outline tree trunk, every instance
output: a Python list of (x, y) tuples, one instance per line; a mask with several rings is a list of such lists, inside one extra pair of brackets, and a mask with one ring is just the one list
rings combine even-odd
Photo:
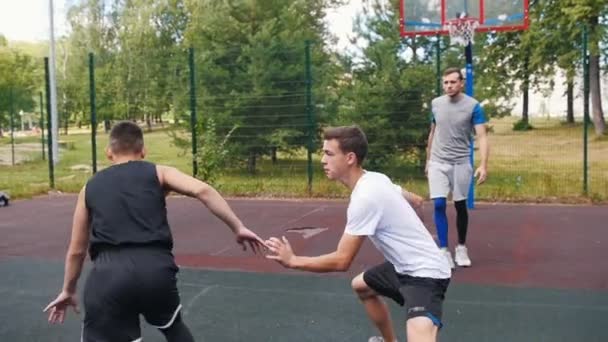
[(271, 147), (271, 156), (272, 164), (276, 164), (277, 160), (277, 148), (278, 147), (275, 146)]
[(148, 131), (152, 131), (152, 126), (150, 114), (145, 114), (146, 126), (147, 124)]
[(595, 129), (596, 135), (601, 137), (605, 132), (605, 120), (602, 106), (600, 78), (600, 64), (599, 66), (600, 59), (598, 55), (591, 54), (589, 58), (590, 86), (590, 93), (592, 109), (592, 117)]
[(256, 170), (256, 154), (254, 151), (250, 151), (249, 154), (247, 168), (248, 173), (253, 174), (255, 174)]
[(107, 119), (104, 119), (104, 127), (105, 133), (108, 133), (111, 129), (111, 121)]
[(529, 63), (527, 55), (524, 60), (524, 79), (522, 85), (522, 91), (523, 97), (522, 106), (522, 122), (528, 124), (529, 120), (529, 78), (528, 65)]
[(412, 62), (413, 64), (417, 64), (418, 62), (417, 49), (417, 45), (418, 47), (416, 36), (413, 36), (411, 39), (411, 48), (413, 53), (412, 58)]
[(522, 122), (528, 123), (529, 121), (529, 91), (528, 87), (527, 82), (524, 82), (524, 83), (522, 91), (523, 95), (522, 108)]
[(575, 120), (574, 119), (574, 81), (572, 78), (568, 78), (567, 83), (567, 123), (570, 124), (574, 124)]
[[(605, 121), (602, 105), (600, 76), (600, 48), (598, 39), (592, 39), (590, 41), (589, 66), (589, 87), (592, 111), (592, 118), (594, 125), (596, 136), (602, 136), (605, 132)], [(599, 37), (599, 17), (595, 15), (590, 18), (590, 37)]]

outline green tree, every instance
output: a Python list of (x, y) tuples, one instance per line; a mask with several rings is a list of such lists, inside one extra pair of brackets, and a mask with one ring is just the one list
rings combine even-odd
[[(503, 101), (508, 102), (520, 93), (522, 97), (522, 120), (514, 126), (518, 129), (529, 129), (529, 90), (548, 90), (551, 86), (551, 82), (554, 75), (553, 60), (546, 57), (543, 48), (552, 43), (543, 39), (544, 35), (541, 18), (545, 15), (544, 6), (535, 3), (529, 9), (530, 25), (527, 30), (512, 32), (495, 32), (479, 35), (475, 42), (479, 45), (475, 51), (480, 55), (475, 74), (480, 76), (476, 79), (476, 95), (481, 99), (499, 103)], [(495, 108), (491, 104), (488, 108)]]
[(187, 8), (191, 16), (185, 35), (186, 43), (196, 49), (196, 65), (198, 85), (199, 113), (204, 118), (210, 117), (217, 121), (217, 134), (224, 135), (237, 124), (238, 126), (231, 139), (234, 151), (246, 159), (249, 172), (255, 172), (257, 157), (272, 154), (278, 146), (288, 151), (300, 148), (305, 145), (309, 127), (306, 115), (305, 100), (305, 40), (313, 41), (312, 66), (315, 73), (314, 87), (318, 96), (317, 101), (324, 102), (324, 94), (319, 90), (333, 79), (330, 56), (322, 47), (327, 32), (323, 21), (325, 9), (336, 1), (320, 0), (310, 1), (298, 0), (250, 1), (187, 1)]
[[(10, 128), (9, 123), (11, 107), (17, 113), (22, 110), (27, 112), (34, 110), (35, 106), (34, 98), (39, 85), (36, 78), (40, 75), (40, 71), (31, 56), (23, 54), (7, 46), (0, 46), (0, 136), (2, 136), (2, 129)], [(19, 124), (19, 116), (15, 116), (15, 124)]]
[[(566, 78), (568, 105), (566, 109), (568, 121), (573, 122), (574, 81), (576, 76), (582, 76), (582, 37), (583, 27), (587, 26), (590, 33), (590, 60), (591, 94), (593, 109), (593, 119), (597, 135), (602, 135), (605, 129), (605, 125), (601, 103), (600, 74), (600, 42), (605, 45), (608, 38), (605, 25), (599, 25), (599, 20), (606, 17), (608, 9), (603, 0), (547, 0), (531, 2), (529, 12), (531, 24), (527, 31), (519, 32), (488, 34), (480, 40), (475, 41), (482, 47), (478, 81), (485, 98), (499, 98), (508, 100), (515, 95), (514, 89), (519, 89), (524, 96), (524, 107), (527, 106), (526, 93), (530, 87), (537, 89), (552, 89), (555, 76), (559, 71), (564, 71)], [(527, 114), (527, 107), (522, 111)]]
[(582, 29), (586, 26), (589, 32), (589, 58), (590, 90), (592, 110), (592, 117), (595, 129), (596, 135), (600, 136), (605, 134), (605, 130), (606, 126), (603, 112), (600, 80), (601, 70), (600, 64), (601, 54), (601, 43), (605, 46), (608, 42), (608, 31), (605, 24), (600, 23), (608, 16), (608, 7), (605, 0), (563, 0), (559, 3), (563, 15), (558, 22), (565, 32), (570, 33), (567, 35), (570, 39), (577, 40), (582, 36)]
[[(387, 9), (382, 1), (370, 1), (368, 10), (358, 19), (355, 32), (357, 39), (368, 42), (368, 46), (362, 49), (362, 56), (351, 56), (347, 58), (348, 73), (344, 80), (345, 86), (340, 90), (345, 94), (340, 102), (339, 115), (334, 119), (334, 124), (358, 124), (364, 129), (370, 142), (370, 153), (368, 162), (371, 168), (382, 168), (397, 157), (414, 153), (418, 166), (423, 165), (420, 161), (425, 159), (424, 153), (425, 139), (428, 132), (430, 111), (428, 106), (435, 95), (435, 80), (433, 44), (429, 39), (419, 38), (403, 41), (399, 35), (397, 15), (397, 8)], [(420, 53), (422, 49), (431, 53)]]
[(78, 2), (71, 6), (68, 12), (68, 21), (71, 31), (66, 44), (64, 78), (61, 83), (67, 109), (73, 112), (72, 117), (79, 122), (88, 122), (89, 106), (89, 89), (88, 52), (94, 53), (97, 103), (98, 116), (105, 122), (105, 126), (108, 130), (112, 119), (144, 120), (150, 129), (153, 122), (162, 122), (162, 115), (175, 109), (176, 103), (185, 99), (185, 82), (179, 76), (178, 66), (187, 67), (181, 44), (188, 17), (184, 10), (183, 0), (162, 1), (126, 0), (87, 0)]
[(78, 123), (90, 123), (88, 54), (93, 53), (95, 57), (96, 96), (97, 112), (99, 119), (104, 121), (105, 130), (109, 130), (111, 120), (115, 117), (116, 105), (119, 99), (120, 90), (113, 78), (113, 72), (114, 66), (112, 62), (114, 52), (118, 49), (115, 44), (116, 28), (114, 24), (115, 12), (113, 2), (102, 0), (83, 0), (74, 4), (68, 9), (67, 18), (70, 34), (67, 38), (59, 59), (65, 62), (59, 66), (61, 78), (59, 84), (60, 98), (65, 100), (64, 105), (64, 110), (69, 112), (66, 114)]

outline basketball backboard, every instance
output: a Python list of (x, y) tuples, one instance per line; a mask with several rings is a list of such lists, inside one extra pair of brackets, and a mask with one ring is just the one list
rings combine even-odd
[(529, 22), (528, 14), (529, 0), (400, 0), (400, 30), (403, 37), (409, 36), (426, 35), (448, 34), (448, 23), (453, 20), (465, 18), (472, 19), (477, 21), (475, 32), (502, 31), (514, 31), (527, 29)]

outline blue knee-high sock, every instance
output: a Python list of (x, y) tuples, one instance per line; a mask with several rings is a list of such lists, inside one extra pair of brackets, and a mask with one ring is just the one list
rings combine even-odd
[(434, 198), (434, 219), (437, 231), (439, 242), (439, 247), (443, 248), (448, 246), (448, 226), (446, 210), (447, 204), (446, 198)]

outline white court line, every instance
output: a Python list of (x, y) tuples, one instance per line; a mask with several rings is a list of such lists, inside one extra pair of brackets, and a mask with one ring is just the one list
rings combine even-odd
[[(451, 299), (447, 298), (446, 303), (461, 305), (484, 306), (517, 307), (540, 308), (566, 309), (571, 310), (582, 310), (591, 311), (608, 312), (608, 306), (597, 306), (575, 305), (566, 304), (566, 305), (542, 303), (495, 301), (481, 301), (467, 300)], [(217, 285), (216, 283), (215, 287), (222, 289), (257, 292), (262, 293), (274, 293), (294, 295), (307, 295), (312, 296), (319, 295), (339, 297), (350, 297), (355, 298), (355, 294), (350, 294), (322, 291), (306, 291), (291, 289), (270, 289), (254, 288), (239, 286), (231, 286)], [(192, 287), (210, 287), (206, 284), (188, 283), (182, 283), (180, 285)]]
[[(332, 292), (324, 291), (307, 291), (283, 289), (270, 289), (256, 288), (237, 286), (231, 286), (217, 285), (214, 286), (221, 289), (238, 290), (245, 290), (254, 292), (265, 293), (277, 293), (295, 295), (320, 295), (342, 297), (354, 297), (354, 294), (348, 294)], [(178, 284), (185, 286), (194, 287), (198, 287), (202, 286), (205, 287), (210, 286), (206, 284), (188, 283), (182, 282)]]
[(312, 210), (304, 214), (297, 218), (291, 220), (284, 224), (281, 228), (285, 228), (289, 225), (302, 219), (305, 217), (317, 212), (325, 210), (328, 207), (324, 205), (324, 206), (319, 207)]
[(201, 297), (205, 295), (211, 290), (218, 287), (218, 285), (211, 285), (207, 286), (204, 286), (194, 297), (189, 300), (184, 309), (184, 315), (188, 314), (189, 311), (196, 301)]
[(225, 247), (218, 251), (210, 254), (212, 256), (216, 256), (221, 254), (235, 247), (231, 245), (226, 247)]
[(456, 304), (469, 305), (490, 306), (513, 307), (527, 307), (548, 308), (561, 309), (578, 310), (599, 311), (604, 312), (608, 312), (608, 306), (596, 306), (574, 305), (567, 304), (563, 305), (559, 304), (539, 303), (521, 302), (492, 301), (487, 301), (481, 302), (481, 301), (455, 300), (449, 300), (448, 298), (447, 302)]

